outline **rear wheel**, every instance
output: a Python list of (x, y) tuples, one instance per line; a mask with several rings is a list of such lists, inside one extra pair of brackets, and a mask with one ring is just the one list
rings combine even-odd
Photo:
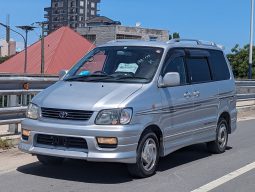
[(137, 151), (137, 163), (135, 164), (130, 164), (128, 165), (128, 169), (131, 175), (133, 176), (142, 178), (151, 176), (155, 174), (158, 165), (159, 157), (159, 144), (157, 136), (152, 132), (148, 132), (150, 133), (144, 134), (144, 135), (139, 143)]
[(40, 160), (38, 161), (45, 165), (58, 165), (63, 163), (64, 159), (65, 158), (55, 157), (48, 156), (42, 155), (37, 155), (37, 159)]
[(216, 140), (211, 142), (207, 143), (207, 146), (210, 152), (217, 154), (224, 153), (226, 149), (228, 140), (228, 124), (226, 120), (222, 118), (219, 121), (217, 128), (216, 135)]

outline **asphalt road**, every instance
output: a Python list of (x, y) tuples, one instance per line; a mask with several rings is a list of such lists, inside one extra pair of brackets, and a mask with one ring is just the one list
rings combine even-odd
[[(128, 174), (125, 165), (119, 164), (93, 163), (83, 162), (85, 161), (70, 160), (66, 161), (62, 166), (52, 167), (43, 166), (32, 157), (14, 150), (4, 153), (0, 153), (0, 192), (45, 192), (49, 191), (64, 192), (122, 192), (128, 191), (137, 192), (184, 192), (192, 191), (224, 176), (247, 165), (255, 162), (255, 120), (243, 121), (238, 123), (238, 129), (230, 138), (227, 153), (216, 155), (212, 155), (208, 153), (204, 144), (195, 145), (180, 150), (166, 157), (161, 159), (158, 173), (154, 176), (146, 179), (133, 179)], [(243, 174), (225, 183), (213, 188), (213, 192), (255, 192), (255, 169), (251, 169)]]

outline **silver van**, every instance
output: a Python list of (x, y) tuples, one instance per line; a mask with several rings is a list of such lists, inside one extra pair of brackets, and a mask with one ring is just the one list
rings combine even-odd
[(20, 150), (37, 156), (39, 161), (45, 164), (59, 164), (66, 158), (100, 162), (117, 162), (126, 164), (131, 175), (138, 177), (147, 177), (152, 175), (156, 172), (160, 157), (163, 157), (183, 147), (199, 143), (207, 143), (208, 149), (214, 153), (223, 153), (227, 147), (228, 135), (236, 130), (237, 115), (236, 104), (236, 89), (231, 67), (220, 46), (213, 43), (209, 43), (196, 40), (185, 40), (177, 39), (166, 43), (128, 40), (119, 40), (110, 42), (91, 51), (83, 58), (59, 81), (36, 96), (30, 104), (27, 111), (27, 117), (22, 123), (22, 138), (19, 146)]

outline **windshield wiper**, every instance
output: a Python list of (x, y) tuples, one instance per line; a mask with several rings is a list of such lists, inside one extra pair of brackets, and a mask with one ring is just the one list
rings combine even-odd
[(127, 76), (121, 76), (123, 77), (119, 77), (115, 80), (119, 80), (132, 79), (137, 79), (146, 80), (150, 80), (147, 78), (141, 77)]
[[(112, 76), (104, 74), (91, 74), (93, 75), (85, 76), (76, 76), (65, 79), (65, 81), (91, 81), (102, 80), (110, 78), (114, 78)], [(94, 79), (89, 79), (91, 78), (96, 78)]]

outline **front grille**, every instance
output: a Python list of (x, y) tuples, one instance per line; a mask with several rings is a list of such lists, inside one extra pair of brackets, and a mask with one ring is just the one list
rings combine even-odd
[(49, 108), (42, 108), (41, 107), (42, 117), (58, 119), (69, 120), (78, 120), (85, 121), (89, 120), (93, 113), (93, 111), (89, 111), (75, 110), (59, 109)]
[(86, 140), (82, 138), (70, 137), (60, 136), (50, 135), (38, 134), (36, 137), (36, 143), (38, 144), (50, 146), (59, 147), (71, 148), (84, 149), (88, 149)]

